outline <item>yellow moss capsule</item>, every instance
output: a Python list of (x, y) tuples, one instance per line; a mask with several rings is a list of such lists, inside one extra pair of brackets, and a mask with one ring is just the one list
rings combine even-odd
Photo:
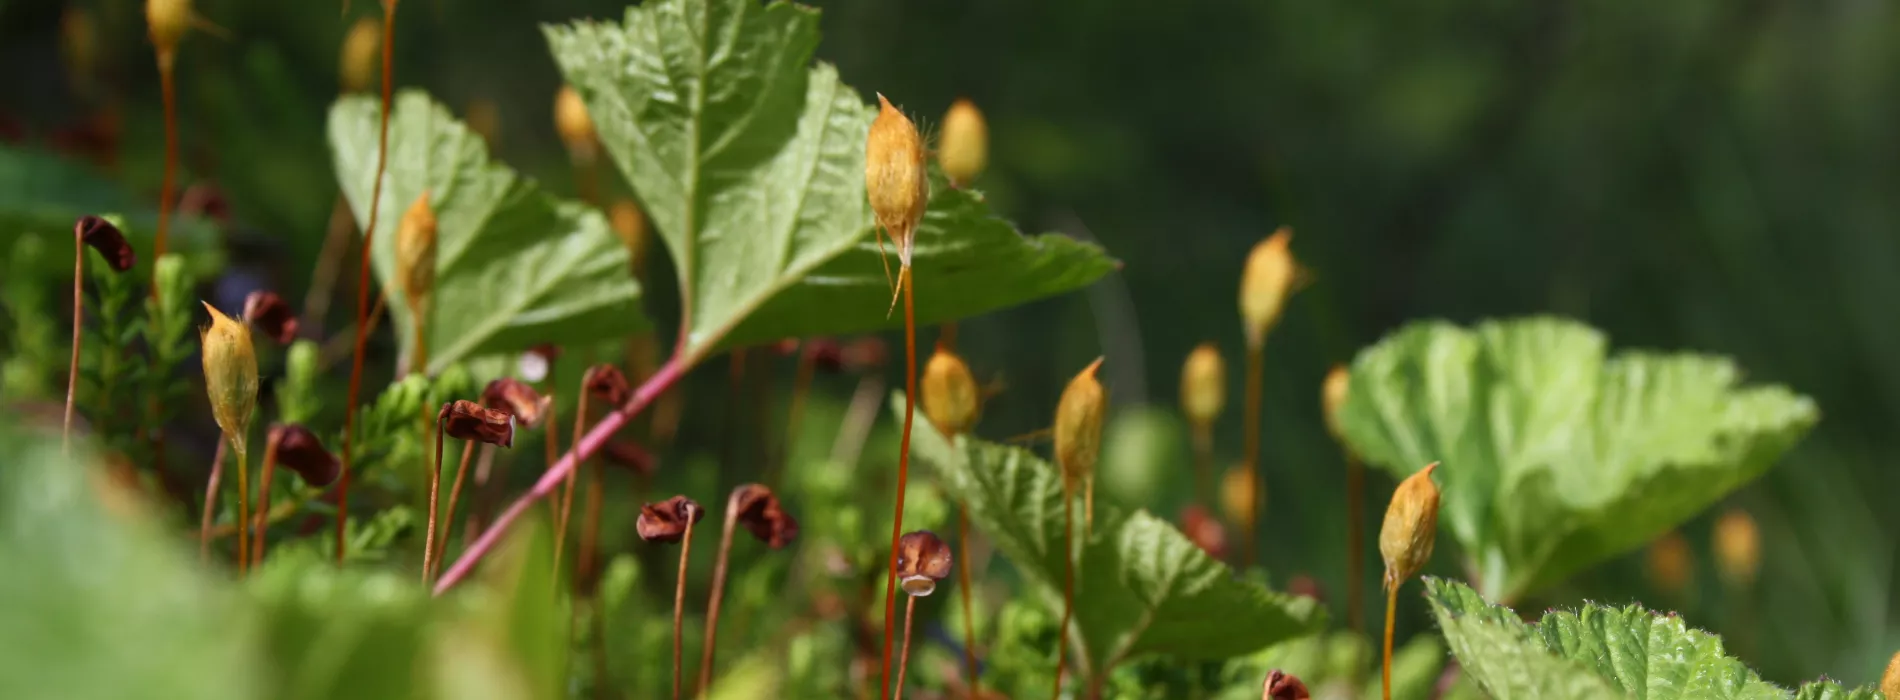
[(1900, 653), (1896, 653), (1891, 659), (1882, 677), (1879, 687), (1881, 692), (1886, 698), (1895, 699), (1900, 699)]
[(1344, 364), (1336, 364), (1330, 369), (1323, 382), (1322, 389), (1322, 403), (1323, 415), (1327, 429), (1334, 439), (1344, 443), (1344, 433), (1340, 421), (1340, 413), (1347, 398), (1350, 381), (1350, 373)]
[(644, 214), (636, 203), (630, 199), (622, 199), (614, 203), (610, 211), (610, 219), (612, 227), (629, 253), (631, 264), (636, 271), (643, 269), (649, 232)]
[(340, 55), (339, 77), (344, 92), (360, 92), (370, 89), (379, 82), (382, 33), (380, 22), (376, 19), (365, 17), (352, 24), (345, 36)]
[(1098, 358), (1074, 377), (1065, 389), (1059, 400), (1053, 432), (1055, 453), (1066, 483), (1072, 486), (1085, 480), (1093, 474), (1098, 456), (1106, 404), (1106, 393), (1095, 376), (1104, 358)]
[(430, 192), (426, 190), (421, 193), (404, 214), (398, 225), (396, 240), (397, 277), (410, 309), (418, 316), (424, 313), (432, 297), (436, 271), (437, 221), (429, 201)]
[(573, 158), (580, 160), (591, 160), (596, 152), (596, 134), (595, 125), (581, 97), (573, 87), (564, 85), (556, 95), (554, 116), (557, 132)]
[(247, 326), (223, 314), (208, 303), (203, 304), (211, 316), (211, 324), (201, 329), (202, 361), (208, 395), (216, 422), (240, 455), (244, 452), (245, 437), (254, 411), (258, 388), (258, 368), (253, 343)]
[(1692, 551), (1686, 539), (1675, 531), (1663, 535), (1651, 543), (1646, 552), (1646, 572), (1651, 582), (1657, 589), (1670, 594), (1681, 594), (1692, 583), (1694, 575), (1694, 564)]
[(1439, 464), (1433, 462), (1401, 482), (1393, 495), (1383, 522), (1379, 540), (1379, 545), (1385, 568), (1384, 584), (1390, 590), (1417, 574), (1429, 560), (1434, 546), (1440, 491), (1430, 476)]
[(911, 120), (879, 93), (880, 109), (868, 132), (866, 148), (865, 174), (867, 194), (877, 225), (890, 234), (897, 243), (900, 260), (909, 265), (911, 237), (924, 214), (929, 192), (925, 165), (926, 157), (921, 137)]
[(75, 83), (82, 85), (88, 84), (94, 74), (98, 61), (98, 33), (92, 14), (82, 7), (69, 5), (61, 18), (61, 47), (64, 58)]
[(1740, 509), (1733, 509), (1724, 513), (1715, 524), (1713, 546), (1717, 562), (1724, 579), (1734, 585), (1745, 587), (1753, 583), (1758, 572), (1760, 563), (1760, 536), (1756, 523), (1748, 513)]
[(1282, 227), (1252, 249), (1245, 264), (1242, 278), (1239, 301), (1246, 338), (1250, 348), (1261, 347), (1267, 334), (1280, 318), (1287, 300), (1305, 274), (1290, 251), (1292, 232), (1289, 227)]
[(160, 55), (172, 53), (192, 22), (193, 12), (191, 0), (147, 0), (145, 9), (148, 25), (149, 37)]
[(1254, 470), (1244, 463), (1229, 468), (1222, 476), (1219, 492), (1221, 506), (1224, 514), (1229, 521), (1238, 524), (1244, 529), (1250, 528), (1254, 520), (1256, 480)]
[(1224, 407), (1225, 395), (1225, 375), (1224, 362), (1217, 346), (1211, 341), (1200, 345), (1191, 351), (1183, 365), (1180, 392), (1180, 399), (1183, 411), (1190, 423), (1203, 426), (1210, 425), (1217, 420)]
[(941, 168), (954, 186), (963, 186), (973, 181), (986, 168), (988, 145), (987, 125), (981, 112), (969, 99), (958, 99), (950, 107), (943, 119), (939, 140), (938, 157)]
[(973, 427), (979, 415), (980, 403), (976, 382), (968, 366), (955, 353), (939, 346), (927, 363), (920, 389), (921, 404), (926, 416), (940, 433), (948, 438), (965, 433)]

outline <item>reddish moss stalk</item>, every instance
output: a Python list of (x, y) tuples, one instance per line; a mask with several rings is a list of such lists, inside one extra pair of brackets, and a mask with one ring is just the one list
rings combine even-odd
[(1347, 473), (1348, 563), (1347, 595), (1349, 628), (1356, 632), (1363, 629), (1364, 621), (1363, 599), (1364, 481), (1364, 468), (1357, 458), (1347, 449)]
[(476, 449), (476, 440), (467, 440), (459, 459), (458, 470), (452, 485), (446, 511), (443, 520), (443, 531), (433, 558), (429, 576), (433, 579), (440, 567), (448, 546), (449, 535), (452, 530), (458, 501), (465, 481), (472, 455)]
[(1061, 694), (1061, 685), (1063, 668), (1066, 662), (1066, 637), (1073, 610), (1074, 580), (1073, 519), (1073, 499), (1070, 488), (1064, 487), (1064, 547), (1065, 567), (1063, 608), (1058, 634), (1058, 655), (1054, 675), (1052, 699), (1059, 700)]
[(892, 641), (895, 630), (895, 602), (899, 545), (903, 530), (903, 516), (906, 492), (911, 437), (917, 389), (917, 379), (913, 283), (910, 265), (904, 264), (900, 270), (897, 281), (904, 299), (905, 313), (906, 375), (905, 414), (900, 442), (900, 451), (886, 593), (884, 640), (882, 650), (881, 698), (889, 694)]
[(250, 558), (253, 566), (261, 565), (266, 549), (266, 534), (269, 522), (270, 496), (279, 441), (278, 430), (269, 430), (261, 470), (259, 505), (255, 520), (256, 531), (253, 540), (253, 548)]
[(1244, 415), (1245, 456), (1247, 468), (1254, 477), (1249, 498), (1251, 503), (1246, 522), (1241, 523), (1243, 548), (1239, 559), (1242, 570), (1252, 566), (1256, 552), (1256, 525), (1264, 506), (1261, 496), (1265, 481), (1260, 459), (1262, 422), (1262, 386), (1264, 382), (1264, 343), (1250, 346), (1247, 351), (1247, 370)]
[(917, 597), (907, 595), (904, 620), (903, 635), (894, 700), (901, 700), (903, 692), (910, 648), (911, 631), (915, 604)]
[(428, 513), (425, 538), (424, 557), (422, 567), (422, 580), (425, 585), (430, 582), (435, 546), (439, 485), (444, 446), (444, 423), (450, 409), (450, 404), (444, 404), (435, 422), (435, 454), (432, 467), (429, 472), (427, 481), (428, 495)]
[(721, 601), (726, 582), (730, 549), (739, 512), (736, 490), (726, 503), (725, 518), (719, 551), (716, 560), (705, 625), (704, 639), (696, 693), (697, 698), (708, 696), (711, 685)]
[[(170, 220), (176, 189), (177, 148), (176, 105), (174, 82), (175, 48), (160, 48), (157, 58), (161, 82), (166, 148), (161, 180), (159, 212), (154, 241), (153, 260), (161, 259), (167, 250)], [(155, 264), (151, 292), (154, 298), (158, 298), (160, 292), (157, 282), (157, 267)]]
[(347, 550), (348, 489), (351, 483), (354, 421), (360, 396), (366, 343), (371, 326), (369, 322), (371, 259), (382, 190), (382, 178), (386, 164), (389, 117), (392, 99), (393, 45), (394, 16), (398, 0), (383, 0), (384, 11), (382, 51), (382, 83), (377, 164), (372, 189), (372, 198), (364, 232), (357, 292), (356, 332), (352, 357), (352, 368), (345, 413), (345, 422), (342, 444), (335, 531), (336, 563), (341, 567)]
[[(693, 525), (693, 517), (686, 519), (684, 535), (682, 536), (674, 605), (673, 628), (673, 655), (672, 698), (676, 700), (680, 699), (683, 654), (682, 647), (683, 625), (683, 610)], [(725, 540), (730, 541), (729, 529)]]
[(977, 662), (975, 648), (976, 643), (972, 603), (973, 597), (971, 567), (972, 561), (969, 550), (969, 532), (967, 507), (959, 502), (957, 526), (959, 573), (959, 586), (961, 598), (964, 633), (964, 653), (967, 678), (967, 696), (973, 700), (980, 695)]
[(81, 352), (83, 321), (83, 271), (86, 245), (77, 233), (74, 239), (76, 253), (75, 257), (73, 291), (73, 329), (67, 391), (64, 408), (62, 450), (65, 455), (71, 455), (71, 438), (76, 412), (75, 398)]
[[(556, 532), (554, 564), (557, 574), (562, 567), (562, 553), (568, 533), (576, 479), (575, 471), (570, 469), (564, 481), (563, 493), (558, 504), (555, 505), (556, 515)], [(589, 396), (588, 391), (584, 388), (579, 393), (575, 430), (576, 442), (584, 432)], [(553, 402), (550, 400), (547, 433), (547, 462), (550, 467), (555, 463), (555, 429), (553, 410)]]
[(216, 498), (221, 479), (224, 459), (227, 448), (227, 441), (220, 437), (214, 453), (211, 469), (206, 488), (204, 508), (201, 518), (200, 544), (201, 562), (209, 563), (209, 548), (212, 537), (212, 524), (214, 519)]
[(1386, 611), (1383, 637), (1382, 670), (1382, 700), (1391, 700), (1391, 663), (1393, 652), (1393, 646), (1397, 585), (1387, 585)]

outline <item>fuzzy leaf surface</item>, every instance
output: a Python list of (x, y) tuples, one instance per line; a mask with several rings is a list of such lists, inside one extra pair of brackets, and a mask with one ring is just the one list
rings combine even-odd
[[(558, 65), (587, 105), (604, 146), (634, 189), (678, 269), (686, 320), (684, 352), (699, 357), (718, 349), (796, 336), (866, 332), (902, 324), (902, 312), (889, 313), (893, 289), (875, 242), (864, 182), (865, 141), (875, 110), (827, 64), (810, 61), (818, 39), (818, 12), (786, 2), (761, 3), (756, 0), (658, 0), (629, 8), (622, 23), (583, 21), (544, 29)], [(1098, 247), (1060, 236), (1026, 237), (990, 214), (979, 193), (951, 189), (933, 171), (932, 198), (917, 237), (914, 259), (917, 323), (938, 323), (1080, 288), (1116, 266)]]
[[(1092, 534), (1085, 536), (1082, 502), (1077, 493), (1072, 504), (1079, 558), (1076, 573), (1075, 620), (1081, 651), (1093, 673), (1129, 657), (1158, 653), (1185, 660), (1218, 660), (1258, 650), (1276, 642), (1317, 632), (1325, 615), (1313, 599), (1284, 594), (1238, 578), (1231, 569), (1206, 554), (1170, 524), (1140, 509), (1129, 514), (1097, 497)], [(1059, 616), (1065, 572), (1063, 554), (1064, 496), (1061, 476), (1054, 467), (1025, 450), (959, 437), (952, 444), (925, 421), (917, 421), (913, 437), (915, 456), (933, 466), (949, 496), (966, 505), (972, 521), (1005, 554)], [(901, 417), (902, 397), (894, 406)]]
[(1360, 456), (1401, 478), (1436, 460), (1443, 489), (1441, 522), (1478, 566), (1487, 589), (1511, 600), (1558, 581), (1583, 568), (1632, 549), (1675, 526), (1764, 471), (1799, 440), (1819, 418), (1813, 401), (1780, 386), (1743, 385), (1740, 370), (1725, 357), (1629, 350), (1610, 358), (1604, 335), (1578, 322), (1542, 317), (1484, 323), (1468, 330), (1443, 322), (1413, 323), (1360, 353), (1353, 364), (1349, 394), (1340, 416), (1349, 444)]
[[(523, 350), (541, 343), (576, 344), (620, 337), (645, 326), (627, 251), (598, 210), (544, 193), (536, 183), (489, 159), (484, 141), (425, 94), (411, 89), (394, 97), (388, 152), (372, 262), (405, 358), (414, 352), (416, 340), (410, 310), (396, 277), (396, 233), (404, 212), (427, 190), (438, 221), (435, 288), (427, 333), (428, 368), (431, 373), (468, 358)], [(380, 112), (378, 100), (357, 95), (340, 100), (331, 109), (328, 129), (337, 178), (360, 227), (366, 224), (373, 191)]]

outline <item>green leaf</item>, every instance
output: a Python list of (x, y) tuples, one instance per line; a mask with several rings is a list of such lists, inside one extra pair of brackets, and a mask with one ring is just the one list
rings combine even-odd
[(57, 437), (43, 439), (0, 425), (0, 444), (7, 444), (8, 458), (0, 471), (0, 567), (0, 650), (0, 698), (259, 698), (256, 619), (227, 586), (198, 570), (181, 537), (167, 531), (158, 512), (93, 467), (97, 458), (79, 443), (75, 459), (62, 458)]
[[(556, 579), (550, 532), (536, 520), (509, 536), (480, 575), (479, 591), (473, 593), (475, 606), (463, 633), (448, 632), (440, 642), (450, 649), (470, 643), (468, 636), (484, 637), (493, 646), (485, 652), (498, 655), (487, 673), (500, 682), (491, 686), (511, 688), (520, 692), (500, 693), (491, 688), (477, 697), (501, 697), (546, 700), (563, 697), (568, 645), (568, 616), (561, 602), (565, 599)], [(476, 678), (485, 674), (462, 674), (465, 661), (450, 654), (443, 659), (457, 677)], [(470, 697), (453, 692), (446, 697)]]
[(393, 572), (339, 569), (315, 547), (289, 548), (280, 546), (244, 584), (269, 619), (262, 649), (277, 662), (270, 667), (272, 691), (264, 695), (292, 700), (426, 697), (419, 673), (431, 614), (436, 608), (425, 590), (406, 577)]
[(1789, 698), (1872, 698), (1872, 690), (1848, 691), (1830, 682), (1809, 684), (1797, 695), (1765, 681), (1739, 661), (1725, 654), (1720, 637), (1688, 627), (1678, 615), (1653, 612), (1637, 605), (1617, 608), (1588, 603), (1578, 611), (1548, 611), (1538, 623), (1527, 624), (1508, 608), (1487, 603), (1474, 590), (1458, 582), (1426, 577), (1426, 596), (1449, 644), (1466, 673), (1496, 699), (1531, 698), (1558, 700), (1621, 697), (1643, 700), (1782, 700)]
[(1812, 401), (1779, 386), (1744, 386), (1735, 364), (1718, 356), (1632, 351), (1608, 358), (1603, 334), (1576, 322), (1542, 317), (1482, 324), (1469, 330), (1441, 322), (1414, 323), (1362, 352), (1353, 364), (1349, 396), (1340, 416), (1349, 444), (1368, 461), (1401, 477), (1437, 460), (1444, 491), (1441, 521), (1480, 570), (1485, 590), (1508, 601), (1548, 586), (1585, 567), (1634, 548), (1677, 525), (1767, 469), (1818, 420)]
[[(1318, 631), (1325, 615), (1313, 599), (1278, 593), (1236, 577), (1232, 570), (1207, 555), (1170, 524), (1142, 510), (1127, 513), (1098, 497), (1092, 532), (1081, 546), (1076, 575), (1075, 619), (1082, 655), (1092, 673), (1103, 673), (1122, 659), (1155, 652), (1186, 660), (1217, 660), (1257, 650), (1275, 642)], [(934, 466), (946, 493), (966, 506), (973, 523), (1006, 555), (1059, 615), (1065, 573), (1063, 554), (1064, 497), (1060, 473), (1028, 451), (959, 437), (952, 446), (925, 421), (918, 421), (913, 441), (914, 455)], [(1084, 521), (1079, 493), (1073, 503), (1076, 538), (1083, 539)], [(901, 413), (902, 397), (893, 402)]]
[[(395, 236), (400, 219), (426, 189), (438, 221), (436, 279), (427, 333), (428, 370), (433, 373), (466, 358), (524, 350), (539, 343), (578, 344), (624, 336), (645, 326), (627, 252), (597, 210), (543, 193), (537, 184), (490, 160), (483, 140), (418, 90), (396, 95), (391, 120), (387, 169), (374, 239), (373, 265), (405, 358), (415, 350), (415, 332), (411, 314), (395, 276)], [(332, 107), (329, 123), (330, 142), (339, 183), (361, 227), (367, 221), (376, 164), (380, 108), (376, 99), (361, 96), (342, 99)]]
[[(889, 314), (892, 290), (875, 244), (863, 177), (865, 139), (875, 111), (825, 63), (810, 64), (818, 38), (818, 12), (791, 3), (750, 0), (656, 0), (628, 10), (624, 24), (585, 21), (545, 28), (557, 63), (586, 103), (605, 147), (637, 193), (676, 263), (685, 307), (685, 355), (699, 358), (719, 348), (795, 336), (868, 332), (901, 323), (901, 313)], [(950, 188), (933, 173), (933, 196), (916, 240), (914, 261), (917, 323), (929, 325), (1083, 287), (1117, 265), (1096, 247), (1059, 236), (1024, 237), (990, 214), (979, 193)]]

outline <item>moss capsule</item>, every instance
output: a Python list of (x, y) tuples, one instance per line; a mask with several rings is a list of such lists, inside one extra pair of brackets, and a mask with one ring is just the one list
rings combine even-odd
[(1434, 544), (1440, 497), (1440, 491), (1430, 476), (1439, 464), (1433, 462), (1401, 482), (1393, 496), (1385, 516), (1379, 539), (1380, 550), (1385, 566), (1384, 584), (1390, 591), (1417, 574), (1430, 559)]

